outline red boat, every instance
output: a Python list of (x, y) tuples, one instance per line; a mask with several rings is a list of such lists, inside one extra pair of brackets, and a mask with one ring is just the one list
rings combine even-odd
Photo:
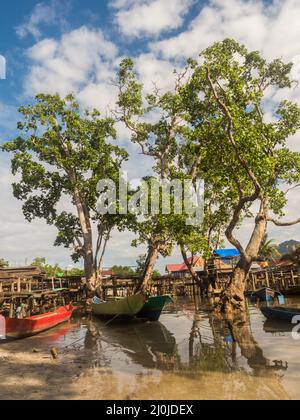
[(6, 329), (5, 334), (7, 338), (16, 338), (14, 339), (29, 337), (50, 329), (69, 320), (73, 314), (74, 308), (72, 305), (68, 305), (57, 308), (55, 311), (27, 318), (22, 319), (10, 318), (5, 318), (5, 323)]

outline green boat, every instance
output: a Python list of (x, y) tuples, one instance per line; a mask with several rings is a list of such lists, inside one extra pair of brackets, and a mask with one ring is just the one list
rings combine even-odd
[(143, 307), (137, 315), (138, 318), (145, 318), (152, 321), (158, 321), (165, 306), (169, 304), (174, 302), (171, 296), (167, 295), (162, 295), (164, 296), (150, 297)]
[(98, 316), (109, 317), (134, 317), (144, 306), (147, 299), (144, 295), (140, 294), (135, 295), (124, 298), (111, 298), (106, 301), (102, 301), (100, 298), (94, 297), (92, 305), (92, 309), (94, 314)]

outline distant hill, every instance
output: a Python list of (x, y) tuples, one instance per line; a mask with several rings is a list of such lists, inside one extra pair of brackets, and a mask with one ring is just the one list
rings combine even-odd
[(282, 256), (289, 253), (293, 251), (296, 247), (300, 245), (300, 242), (295, 240), (290, 240), (284, 242), (279, 245), (278, 246), (278, 250)]

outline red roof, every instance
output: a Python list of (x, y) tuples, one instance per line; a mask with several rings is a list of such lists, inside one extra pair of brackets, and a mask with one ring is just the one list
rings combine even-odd
[(269, 264), (269, 267), (277, 268), (284, 267), (288, 267), (294, 264), (293, 263), (293, 262), (289, 260), (285, 259), (277, 259), (273, 261), (272, 260)]
[(112, 270), (102, 270), (101, 273), (102, 276), (109, 277), (113, 276), (114, 274)]
[[(166, 270), (169, 273), (181, 272), (188, 271), (188, 268), (186, 264), (184, 263), (180, 264), (171, 264), (167, 265)], [(204, 265), (204, 262), (202, 257), (192, 257), (188, 259), (189, 263), (193, 265), (195, 268), (195, 266), (200, 267)]]

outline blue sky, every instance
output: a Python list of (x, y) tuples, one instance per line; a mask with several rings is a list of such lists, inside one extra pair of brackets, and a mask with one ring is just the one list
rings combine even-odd
[[(121, 58), (129, 55), (135, 58), (139, 78), (150, 91), (154, 81), (164, 90), (172, 86), (174, 66), (180, 69), (186, 58), (198, 55), (200, 51), (216, 41), (232, 37), (245, 44), (250, 49), (260, 50), (268, 59), (279, 57), (295, 63), (294, 77), (300, 81), (300, 0), (111, 0), (107, 1), (87, 0), (11, 0), (1, 3), (0, 24), (0, 54), (7, 59), (7, 79), (0, 81), (0, 143), (14, 136), (17, 118), (17, 107), (31, 101), (37, 92), (57, 92), (63, 95), (73, 91), (84, 107), (96, 107), (105, 113), (114, 101), (116, 93), (112, 87), (111, 82)], [(67, 251), (54, 249), (51, 245), (55, 232), (39, 220), (28, 226), (23, 217), (20, 205), (11, 195), (11, 178), (8, 157), (1, 154), (0, 159), (0, 257), (4, 256), (17, 264), (42, 254), (52, 261), (66, 265), (70, 263)], [(131, 238), (127, 233), (113, 238), (106, 262), (107, 267), (117, 261), (123, 264), (134, 264), (136, 257), (144, 250), (131, 250), (129, 246)], [(126, 130), (119, 126), (119, 142), (131, 152), (132, 158), (127, 167), (131, 177), (139, 177), (151, 170), (152, 162), (141, 158), (137, 149), (131, 144)], [(278, 241), (293, 237), (300, 240), (299, 227), (294, 227), (287, 231), (272, 228), (270, 234)], [(291, 217), (298, 216), (299, 194), (293, 193), (287, 211)], [(283, 94), (300, 103), (300, 87)], [(269, 92), (269, 104), (274, 103), (281, 99), (275, 92)], [(298, 138), (293, 138), (290, 145), (296, 150), (300, 150)], [(241, 240), (246, 240), (249, 225), (240, 232)], [(175, 262), (180, 258), (176, 251), (171, 260)], [(160, 262), (161, 269), (165, 262)]]
[[(55, 0), (51, 1), (19, 0), (12, 0), (1, 6), (4, 11), (0, 16), (1, 35), (0, 40), (0, 53), (7, 59), (7, 82), (0, 81), (0, 99), (12, 104), (17, 104), (24, 77), (30, 64), (26, 55), (26, 50), (31, 47), (35, 41), (46, 38), (57, 38), (62, 34), (84, 26), (91, 28), (101, 28), (106, 37), (111, 40), (122, 50), (122, 54), (135, 56), (148, 50), (148, 44), (149, 39), (145, 36), (131, 38), (123, 36), (115, 22), (115, 10), (112, 6), (113, 2), (108, 1), (90, 0), (83, 1), (79, 0)], [(156, 40), (162, 39), (165, 33), (175, 36), (187, 27), (188, 23), (201, 9), (203, 5), (202, 1), (188, 2), (192, 5), (186, 11), (180, 28), (175, 27), (162, 34), (158, 33), (154, 36)], [(53, 9), (55, 15), (54, 19), (40, 18), (40, 22), (34, 25), (40, 33), (38, 37), (27, 29), (27, 33), (21, 36), (17, 32), (24, 27), (30, 25), (30, 18), (45, 6)]]

